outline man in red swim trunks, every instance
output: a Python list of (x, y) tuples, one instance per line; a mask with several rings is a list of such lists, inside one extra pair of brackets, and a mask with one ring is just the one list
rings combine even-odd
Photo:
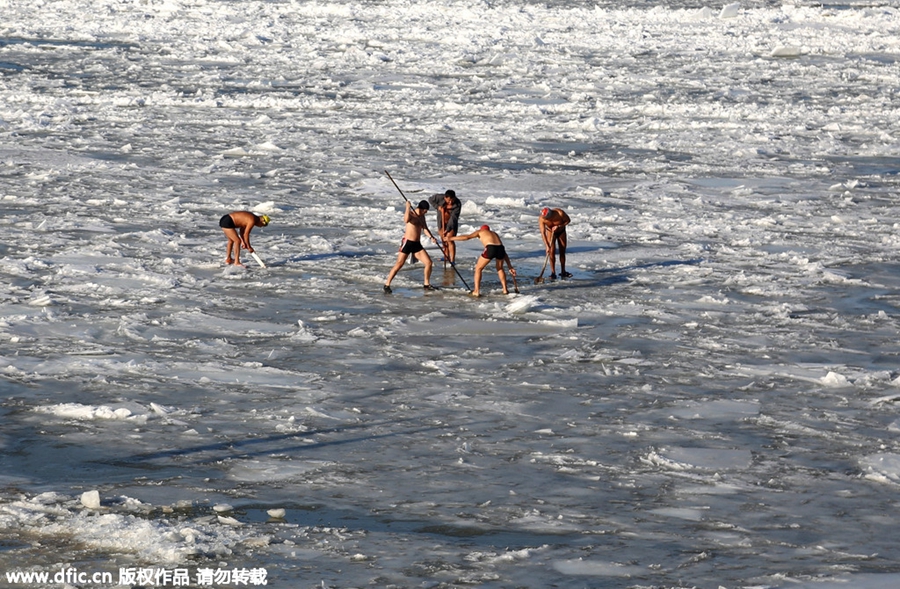
[(496, 232), (492, 231), (488, 225), (483, 225), (477, 230), (468, 235), (451, 237), (450, 241), (463, 241), (478, 237), (485, 248), (476, 263), (474, 277), (475, 287), (472, 295), (476, 297), (480, 296), (480, 287), (483, 270), (491, 260), (496, 260), (496, 267), (504, 294), (509, 294), (506, 275), (503, 269), (503, 263), (507, 265), (512, 275), (517, 276), (516, 271), (512, 266), (501, 240)]
[(424, 264), (424, 291), (439, 290), (430, 284), (430, 278), (432, 271), (432, 260), (421, 243), (421, 236), (424, 231), (436, 244), (436, 240), (427, 227), (425, 216), (430, 207), (428, 201), (422, 200), (413, 211), (411, 203), (407, 200), (404, 217), (405, 232), (396, 261), (389, 274), (382, 290), (389, 295), (392, 291), (390, 286), (393, 279), (411, 255)]
[(258, 216), (248, 211), (237, 211), (225, 215), (221, 217), (219, 224), (227, 238), (226, 255), (225, 263), (243, 266), (240, 260), (240, 251), (242, 247), (253, 253), (254, 249), (250, 246), (249, 235), (253, 227), (264, 227), (268, 225), (270, 218), (266, 215)]
[(570, 218), (561, 208), (551, 209), (544, 207), (541, 212), (539, 223), (541, 234), (550, 263), (551, 279), (557, 279), (555, 270), (556, 254), (558, 250), (561, 272), (559, 277), (566, 278), (573, 276), (565, 269), (566, 261), (567, 237), (566, 227), (570, 222)]

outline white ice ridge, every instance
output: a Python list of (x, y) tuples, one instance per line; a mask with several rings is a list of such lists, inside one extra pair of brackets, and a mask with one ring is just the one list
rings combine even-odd
[(161, 510), (132, 498), (122, 496), (99, 502), (99, 494), (95, 489), (75, 498), (51, 491), (33, 497), (0, 504), (0, 529), (15, 530), (37, 538), (49, 546), (62, 538), (81, 544), (85, 550), (130, 555), (139, 561), (162, 565), (188, 562), (191, 558), (201, 555), (223, 558), (229, 556), (236, 545), (253, 537), (253, 532), (242, 532), (231, 525), (218, 525), (214, 517), (204, 516), (189, 518), (179, 518), (160, 515)]

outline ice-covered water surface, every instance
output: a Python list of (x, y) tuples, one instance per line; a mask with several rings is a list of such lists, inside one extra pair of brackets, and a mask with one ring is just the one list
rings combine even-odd
[[(270, 586), (696, 587), (886, 587), (900, 581), (900, 552), (892, 539), (900, 479), (896, 196), (900, 11), (890, 5), (742, 5), (431, 2), (6, 2), (0, 37), (0, 199), (3, 229), (0, 302), (0, 482), (0, 569), (57, 571), (63, 564), (111, 572), (127, 566), (267, 568)], [(463, 230), (488, 222), (503, 236), (519, 273), (520, 295), (504, 297), (492, 272), (486, 273), (486, 298), (470, 300), (453, 270), (436, 265), (443, 292), (425, 295), (419, 265), (406, 267), (388, 298), (380, 291), (400, 238), (403, 199), (382, 171), (388, 169), (411, 200), (453, 187), (463, 200)], [(561, 206), (571, 214), (569, 265), (573, 280), (534, 284), (544, 258), (535, 223), (541, 206)], [(268, 268), (225, 268), (219, 215), (243, 207), (272, 216), (272, 225), (251, 235)], [(461, 243), (459, 270), (469, 284), (477, 246)]]

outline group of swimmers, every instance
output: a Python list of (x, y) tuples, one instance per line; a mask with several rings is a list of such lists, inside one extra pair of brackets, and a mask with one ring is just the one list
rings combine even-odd
[[(509, 293), (504, 263), (515, 280), (517, 274), (498, 234), (485, 225), (467, 235), (458, 235), (461, 203), (453, 190), (448, 190), (443, 194), (435, 194), (428, 200), (421, 200), (415, 208), (407, 199), (404, 214), (405, 230), (394, 266), (390, 270), (383, 288), (384, 294), (392, 293), (391, 283), (411, 255), (424, 265), (424, 291), (439, 290), (430, 283), (433, 262), (421, 242), (423, 232), (440, 246), (445, 260), (455, 267), (456, 249), (455, 242), (479, 238), (484, 248), (475, 265), (473, 296), (478, 297), (481, 293), (482, 271), (494, 259), (504, 295)], [(550, 263), (551, 279), (556, 279), (556, 258), (558, 253), (560, 265), (560, 277), (565, 278), (572, 276), (565, 270), (567, 241), (566, 227), (570, 222), (569, 216), (561, 209), (543, 208), (539, 218), (539, 228), (547, 254), (544, 264)], [(253, 253), (249, 238), (251, 230), (255, 227), (266, 227), (269, 223), (269, 217), (246, 211), (237, 211), (224, 215), (219, 221), (227, 240), (225, 264), (241, 265), (240, 256), (241, 247)], [(426, 215), (433, 205), (437, 210), (439, 239), (427, 228)]]
[[(424, 264), (424, 291), (437, 290), (430, 282), (433, 262), (421, 243), (422, 232), (426, 234), (441, 247), (445, 260), (454, 265), (456, 256), (455, 242), (479, 238), (484, 248), (475, 265), (473, 296), (479, 297), (483, 270), (494, 259), (504, 295), (509, 293), (505, 265), (515, 280), (517, 274), (498, 234), (485, 225), (467, 235), (458, 235), (459, 219), (461, 204), (452, 189), (442, 194), (433, 195), (429, 200), (421, 200), (415, 208), (407, 199), (404, 215), (405, 231), (395, 264), (390, 271), (383, 287), (384, 293), (391, 293), (391, 282), (406, 262), (410, 255)], [(550, 261), (551, 279), (556, 279), (556, 256), (559, 255), (560, 277), (566, 278), (572, 275), (565, 270), (567, 241), (566, 227), (570, 222), (569, 216), (561, 209), (543, 208), (539, 220), (539, 227), (547, 255), (545, 262)], [(440, 240), (427, 229), (426, 216), (432, 204), (436, 205)]]

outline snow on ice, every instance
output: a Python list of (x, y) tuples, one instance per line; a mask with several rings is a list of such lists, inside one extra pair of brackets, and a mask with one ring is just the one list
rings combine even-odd
[[(269, 586), (685, 587), (892, 588), (900, 579), (900, 553), (893, 538), (900, 481), (897, 176), (900, 169), (900, 10), (890, 2), (619, 2), (570, 0), (504, 2), (114, 0), (2, 1), (0, 36), (0, 393), (0, 574), (6, 571), (180, 566), (267, 569)], [(503, 296), (495, 272), (485, 272), (485, 298), (473, 300), (430, 242), (439, 293), (422, 293), (422, 264), (407, 265), (389, 297), (380, 290), (402, 237), (403, 195), (415, 201), (452, 187), (462, 199), (461, 232), (487, 223), (501, 235), (517, 270), (521, 294)], [(536, 219), (543, 206), (563, 207), (571, 216), (567, 265), (573, 279), (535, 283), (545, 258)], [(273, 218), (251, 238), (266, 266), (225, 267), (220, 215), (245, 209)], [(462, 242), (456, 266), (468, 281), (481, 247)]]

